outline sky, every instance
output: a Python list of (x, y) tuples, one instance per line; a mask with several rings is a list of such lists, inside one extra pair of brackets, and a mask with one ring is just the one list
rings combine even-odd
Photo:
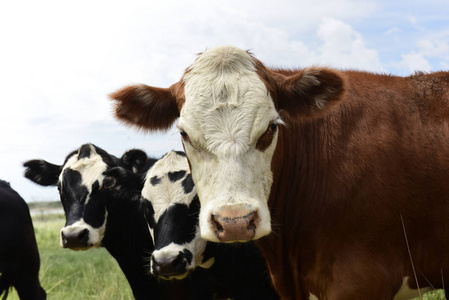
[(209, 0), (177, 1), (173, 0), (79, 1), (1, 1), (0, 9), (0, 178), (10, 182), (26, 201), (47, 201), (59, 199), (56, 188), (39, 186), (24, 178), (23, 161), (40, 158), (56, 164), (62, 164), (66, 156), (84, 143), (91, 142), (119, 158), (127, 149), (138, 148), (145, 150), (148, 155), (158, 157), (170, 150), (182, 150), (179, 134), (174, 127), (166, 133), (149, 134), (121, 124), (114, 118), (109, 94), (127, 85), (141, 83), (153, 86), (166, 87), (179, 80), (186, 69), (200, 52), (220, 45), (232, 45), (249, 50), (267, 66), (293, 68), (300, 68), (314, 65), (407, 76), (416, 71), (432, 71), (449, 70), (449, 0), (373, 0), (369, 1), (347, 0), (275, 0)]

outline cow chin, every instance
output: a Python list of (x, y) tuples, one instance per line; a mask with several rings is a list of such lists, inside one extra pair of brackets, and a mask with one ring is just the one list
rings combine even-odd
[(271, 220), (269, 211), (267, 205), (260, 205), (253, 200), (252, 203), (234, 204), (217, 206), (212, 203), (200, 211), (200, 220), (201, 238), (214, 242), (222, 242), (226, 243), (239, 242), (246, 242), (251, 240), (255, 240), (267, 235), (271, 232)]
[(175, 279), (179, 280), (185, 278), (189, 273), (189, 272), (195, 268), (195, 261), (194, 254), (189, 250), (181, 245), (177, 245), (172, 243), (166, 247), (156, 250), (152, 253), (150, 265), (150, 272), (154, 275), (159, 277), (165, 280), (171, 280)]

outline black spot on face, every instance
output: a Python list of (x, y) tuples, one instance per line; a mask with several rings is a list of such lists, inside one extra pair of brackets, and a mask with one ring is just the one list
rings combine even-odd
[(181, 156), (186, 157), (186, 154), (184, 152), (180, 151), (176, 151), (176, 155), (177, 154)]
[(79, 172), (71, 169), (64, 170), (60, 192), (61, 200), (66, 216), (66, 227), (82, 219), (85, 222), (95, 228), (99, 228), (104, 224), (106, 208), (103, 200), (97, 195), (99, 190), (99, 182), (95, 181), (91, 188), (91, 192), (90, 195), (86, 186), (82, 185), (82, 177)]
[(98, 192), (100, 186), (98, 180), (96, 180), (92, 186), (92, 193), (94, 193)]
[(154, 186), (155, 186), (161, 182), (161, 178), (160, 178), (156, 176), (155, 176), (150, 179), (150, 183)]
[(191, 174), (189, 173), (186, 177), (182, 182), (182, 184), (185, 194), (188, 194), (193, 191), (194, 185)]
[(189, 206), (182, 204), (175, 204), (171, 206), (162, 214), (154, 228), (154, 241), (156, 250), (160, 249), (172, 243), (180, 245), (191, 242), (195, 238), (197, 226), (199, 221), (198, 217), (200, 208), (199, 199), (197, 195)]
[(83, 214), (83, 218), (86, 223), (90, 225), (94, 228), (100, 228), (104, 224), (106, 215), (106, 205), (102, 196), (97, 193), (91, 193), (89, 200), (85, 206)]
[(175, 182), (181, 179), (185, 176), (186, 172), (186, 171), (182, 170), (184, 171), (170, 172), (169, 171), (168, 176), (171, 182)]
[(81, 219), (83, 215), (84, 206), (88, 195), (88, 191), (86, 187), (82, 184), (81, 174), (77, 171), (70, 169), (65, 169), (63, 173), (62, 181), (60, 185), (60, 195), (66, 217), (66, 226), (70, 225)]

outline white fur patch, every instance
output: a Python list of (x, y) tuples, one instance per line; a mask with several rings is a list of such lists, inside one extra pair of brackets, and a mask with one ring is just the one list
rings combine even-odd
[(394, 300), (406, 300), (414, 298), (419, 296), (419, 293), (423, 294), (431, 290), (431, 288), (427, 287), (421, 288), (419, 292), (417, 289), (412, 289), (410, 288), (408, 283), (410, 279), (408, 278), (410, 277), (404, 277), (403, 279), (403, 283), (393, 299)]
[(213, 257), (211, 258), (210, 258), (206, 261), (200, 264), (199, 267), (206, 269), (209, 269), (214, 264), (215, 260), (215, 258)]
[(319, 300), (314, 294), (310, 293), (309, 296), (309, 300)]
[(271, 230), (271, 220), (267, 204), (272, 182), (271, 161), (277, 142), (277, 131), (270, 146), (264, 151), (260, 151), (255, 148), (258, 139), (266, 130), (270, 122), (279, 118), (271, 97), (266, 87), (257, 74), (253, 60), (245, 51), (232, 47), (219, 47), (207, 51), (198, 57), (184, 77), (186, 101), (181, 111), (178, 126), (189, 135), (190, 141), (183, 143), (192, 168), (192, 174), (201, 203), (200, 224), (203, 238), (213, 241), (218, 241), (211, 227), (211, 215), (219, 212), (223, 206), (245, 205), (257, 211), (260, 218), (260, 224), (256, 230), (256, 239), (268, 234)]
[[(96, 180), (102, 186), (103, 181), (104, 177), (103, 172), (106, 171), (107, 167), (101, 156), (97, 154), (94, 147), (90, 144), (91, 150), (91, 156), (79, 159), (77, 154), (72, 155), (67, 161), (63, 167), (62, 171), (58, 180), (63, 184), (62, 178), (64, 175), (64, 169), (71, 169), (77, 171), (81, 174), (82, 184), (88, 189), (89, 195), (92, 191), (92, 187)], [(86, 205), (91, 197), (87, 197), (85, 205)], [(61, 186), (62, 190), (65, 187)]]

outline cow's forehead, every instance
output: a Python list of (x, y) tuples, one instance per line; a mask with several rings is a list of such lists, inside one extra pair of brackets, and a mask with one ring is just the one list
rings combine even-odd
[[(193, 185), (187, 160), (185, 156), (180, 155), (174, 151), (171, 151), (153, 165), (151, 169), (147, 172), (145, 184), (142, 190), (142, 196), (146, 199), (151, 202), (154, 210), (156, 220), (171, 206), (177, 204), (184, 204), (189, 206), (197, 192), (193, 186)], [(188, 185), (187, 181), (191, 181), (192, 186)]]
[(97, 181), (101, 181), (104, 177), (103, 173), (107, 168), (107, 164), (103, 160), (101, 156), (94, 151), (93, 150), (89, 156), (80, 158), (78, 153), (73, 154), (66, 162), (64, 165), (59, 179), (62, 185), (64, 173), (66, 174), (65, 170), (70, 169), (78, 172), (81, 176), (82, 184), (88, 188), (90, 193), (93, 184)]
[(187, 160), (185, 156), (175, 151), (171, 151), (166, 154), (154, 164), (146, 174), (146, 178), (150, 178), (154, 176), (162, 176), (171, 172), (175, 172), (183, 170), (189, 171), (189, 168)]
[(204, 53), (199, 57), (184, 76), (185, 102), (180, 114), (179, 127), (187, 131), (191, 139), (195, 141), (199, 147), (204, 146), (215, 153), (214, 144), (218, 144), (225, 148), (231, 148), (242, 144), (241, 152), (246, 150), (244, 146), (253, 143), (267, 128), (269, 122), (279, 117), (270, 94), (264, 83), (258, 75), (253, 58), (245, 51), (231, 47), (222, 47)]

